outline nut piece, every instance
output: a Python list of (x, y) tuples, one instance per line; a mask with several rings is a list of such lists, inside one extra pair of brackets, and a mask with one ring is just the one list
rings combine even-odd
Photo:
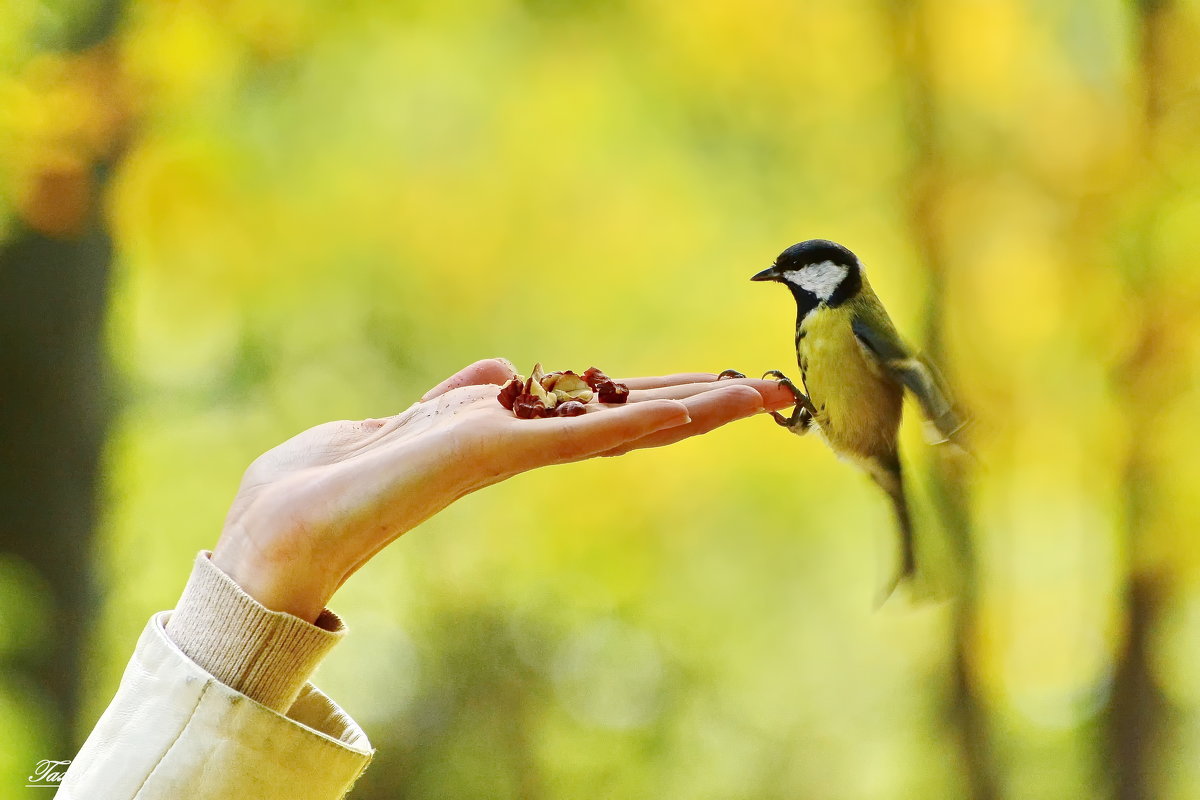
[(525, 378), (519, 375), (512, 378), (502, 386), (497, 396), (498, 400), (503, 407), (509, 410), (513, 409), (515, 399), (519, 396), (524, 393)]
[(556, 408), (554, 412), (556, 416), (567, 417), (579, 416), (587, 412), (584, 403), (577, 400), (568, 400), (559, 404)]
[(516, 417), (524, 419), (542, 418), (554, 416), (554, 412), (536, 396), (531, 394), (521, 394), (514, 401), (512, 409)]
[(532, 381), (536, 381), (540, 384), (546, 376), (542, 364), (539, 362), (534, 366), (530, 377)]
[(598, 368), (593, 366), (586, 370), (582, 377), (587, 384), (594, 390), (598, 388), (598, 384), (602, 382), (611, 380), (605, 373)]
[(532, 395), (540, 400), (547, 409), (553, 409), (558, 402), (558, 398), (553, 394), (546, 391), (540, 381), (542, 376), (541, 364), (535, 366), (533, 373), (526, 383), (525, 388), (525, 393)]
[(568, 371), (561, 373), (555, 373), (552, 381), (550, 376), (543, 380), (543, 385), (546, 389), (551, 390), (560, 402), (571, 400), (577, 400), (584, 403), (588, 402), (592, 399), (594, 392), (582, 378), (573, 372)]
[(598, 383), (596, 389), (600, 403), (616, 404), (623, 404), (628, 400), (629, 390), (626, 385), (615, 382), (610, 379)]

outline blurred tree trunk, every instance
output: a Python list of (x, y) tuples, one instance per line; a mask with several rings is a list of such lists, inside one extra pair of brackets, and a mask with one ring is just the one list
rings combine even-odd
[[(904, 84), (902, 97), (908, 141), (912, 149), (905, 179), (910, 234), (928, 274), (930, 291), (925, 322), (926, 351), (933, 362), (945, 367), (943, 336), (947, 266), (936, 221), (945, 181), (944, 156), (938, 129), (936, 102), (931, 86), (931, 62), (924, 14), (929, 13), (923, 3), (894, 0), (887, 9), (891, 17), (896, 70)], [(991, 755), (992, 743), (986, 709), (977, 693), (970, 658), (976, 640), (977, 600), (976, 564), (965, 462), (935, 457), (931, 463), (930, 485), (943, 524), (955, 548), (956, 565), (962, 570), (961, 591), (954, 607), (950, 718), (957, 728), (961, 758), (972, 800), (994, 800), (1001, 796)]]
[(26, 655), (17, 667), (25, 685), (37, 687), (55, 712), (55, 718), (43, 720), (53, 752), (45, 753), (46, 758), (71, 758), (70, 726), (78, 708), (81, 656), (96, 604), (91, 577), (99, 459), (107, 417), (101, 337), (111, 248), (106, 235), (93, 225), (86, 233), (70, 238), (51, 237), (30, 229), (19, 230), (0, 250), (0, 298), (4, 298), (0, 324), (0, 384), (3, 388), (3, 411), (0, 415), (0, 473), (6, 477), (0, 485), (0, 535), (4, 548), (32, 566), (49, 590), (52, 619), (36, 621), (48, 626), (44, 650)]
[[(53, 716), (36, 720), (54, 760), (71, 758), (77, 746), (70, 732), (79, 707), (82, 657), (97, 604), (92, 573), (94, 535), (98, 516), (99, 463), (109, 413), (104, 350), (104, 320), (112, 247), (98, 212), (109, 161), (66, 140), (52, 143), (54, 156), (30, 167), (16, 199), (17, 222), (0, 246), (0, 476), (0, 547), (33, 567), (49, 595), (50, 620), (29, 620), (47, 626), (41, 650), (19, 654), (13, 666), (21, 686), (33, 687)], [(91, 6), (62, 54), (67, 70), (105, 68), (113, 55), (99, 44), (114, 30), (119, 4), (109, 1)]]
[[(1177, 392), (1165, 378), (1175, 372), (1171, 359), (1170, 288), (1156, 274), (1149, 240), (1157, 203), (1150, 201), (1133, 233), (1139, 244), (1128, 267), (1127, 286), (1132, 318), (1140, 321), (1134, 350), (1114, 374), (1130, 433), (1124, 473), (1125, 496), (1124, 547), (1129, 566), (1122, 602), (1126, 625), (1124, 639), (1118, 650), (1107, 714), (1108, 746), (1116, 800), (1148, 800), (1156, 796), (1157, 752), (1162, 752), (1166, 703), (1151, 674), (1151, 635), (1158, 621), (1169, 583), (1157, 567), (1151, 540), (1155, 536), (1152, 504), (1159, 471), (1153, 449), (1157, 417)], [(1141, 105), (1139, 163), (1129, 179), (1138, 183), (1158, 180), (1155, 154), (1159, 124), (1163, 112), (1164, 42), (1170, 9), (1169, 0), (1138, 0), (1137, 11)]]

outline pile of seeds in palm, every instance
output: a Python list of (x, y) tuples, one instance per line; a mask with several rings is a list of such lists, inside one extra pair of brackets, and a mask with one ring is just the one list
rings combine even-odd
[(538, 362), (529, 377), (517, 375), (502, 386), (497, 398), (501, 405), (512, 411), (516, 417), (524, 419), (579, 415), (585, 413), (588, 403), (622, 404), (628, 400), (629, 390), (626, 385), (613, 380), (596, 367), (591, 367), (581, 375), (569, 370), (546, 373)]

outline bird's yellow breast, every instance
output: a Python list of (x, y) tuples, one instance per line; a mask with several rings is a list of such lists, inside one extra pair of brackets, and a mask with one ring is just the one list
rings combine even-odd
[(806, 391), (817, 411), (814, 420), (835, 452), (854, 458), (880, 456), (894, 452), (902, 405), (902, 389), (882, 374), (878, 366), (868, 360), (851, 328), (851, 309), (847, 305), (834, 308), (822, 306), (811, 312), (799, 327), (797, 348), (798, 358)]

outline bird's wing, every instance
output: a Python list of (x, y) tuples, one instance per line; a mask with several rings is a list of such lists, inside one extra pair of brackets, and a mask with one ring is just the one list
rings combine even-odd
[(942, 441), (951, 441), (964, 425), (964, 421), (949, 399), (941, 377), (933, 366), (911, 353), (890, 324), (880, 324), (865, 315), (856, 315), (851, 322), (852, 330), (867, 357), (875, 362), (887, 376), (913, 393), (926, 416)]

